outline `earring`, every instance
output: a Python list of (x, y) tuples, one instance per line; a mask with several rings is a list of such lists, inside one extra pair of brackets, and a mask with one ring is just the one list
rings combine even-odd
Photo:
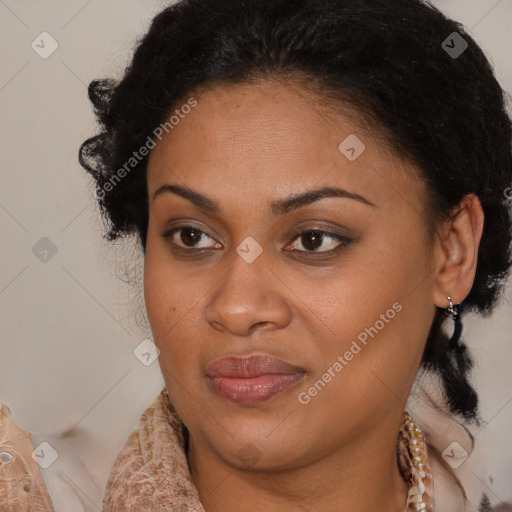
[(452, 301), (450, 296), (448, 296), (449, 306), (449, 307), (445, 309), (445, 314), (451, 318), (455, 321), (459, 320), (460, 315), (459, 310), (459, 305), (454, 305)]
[(454, 322), (454, 330), (452, 335), (448, 341), (448, 350), (452, 350), (454, 349), (459, 353), (463, 352), (466, 348), (464, 344), (460, 345), (459, 341), (462, 331), (462, 323), (460, 317), (460, 304), (453, 304), (450, 296), (448, 296), (449, 306), (444, 310), (446, 315), (451, 318)]

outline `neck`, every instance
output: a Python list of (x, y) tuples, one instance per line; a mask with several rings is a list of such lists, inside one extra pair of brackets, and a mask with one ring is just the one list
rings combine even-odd
[(328, 512), (351, 511), (363, 512), (388, 511), (403, 511), (407, 500), (408, 486), (400, 474), (396, 456), (397, 428), (398, 423), (395, 417), (385, 425), (381, 423), (378, 427), (328, 455), (304, 465), (283, 471), (268, 470), (264, 471), (246, 470), (229, 465), (205, 445), (190, 436), (188, 457), (193, 479), (206, 512), (239, 512), (243, 510), (275, 512), (295, 511), (299, 508), (305, 510)]

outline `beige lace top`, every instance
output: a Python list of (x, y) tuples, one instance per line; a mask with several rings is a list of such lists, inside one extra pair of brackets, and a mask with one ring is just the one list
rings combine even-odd
[[(169, 511), (204, 512), (197, 490), (192, 480), (186, 458), (185, 440), (187, 432), (170, 401), (165, 387), (153, 404), (141, 416), (138, 428), (131, 433), (113, 465), (107, 484), (104, 500), (104, 512), (119, 512), (128, 510), (147, 511)], [(404, 511), (413, 512), (420, 510), (424, 512), (433, 512), (433, 482), (428, 460), (427, 449), (420, 430), (408, 414), (404, 412), (404, 425), (400, 431), (397, 453), (402, 475), (410, 486), (409, 496)], [(427, 508), (421, 508), (420, 497), (424, 502)]]
[[(103, 512), (135, 511), (140, 512), (205, 512), (189, 471), (186, 456), (186, 437), (188, 433), (172, 405), (165, 387), (141, 416), (137, 427), (129, 436), (111, 468), (103, 499)], [(0, 401), (0, 512), (55, 512), (38, 464), (32, 456), (34, 450), (30, 432), (21, 428), (13, 421), (11, 411)], [(408, 482), (410, 490), (405, 510), (409, 512), (420, 510), (427, 512), (434, 511), (434, 487), (427, 448), (421, 431), (409, 415), (404, 412), (404, 423), (399, 433), (397, 455), (403, 478)], [(477, 512), (512, 512), (512, 505), (502, 503), (492, 507), (487, 496), (483, 496)], [(449, 505), (434, 512), (452, 512), (454, 507)], [(423, 509), (420, 500), (425, 504)]]

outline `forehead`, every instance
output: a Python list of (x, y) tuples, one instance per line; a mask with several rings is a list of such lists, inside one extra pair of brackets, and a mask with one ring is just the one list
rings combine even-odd
[(329, 103), (311, 91), (295, 84), (278, 81), (262, 81), (235, 85), (219, 85), (191, 93), (184, 101), (191, 97), (197, 102), (196, 106), (179, 116), (179, 120), (162, 138), (151, 152), (148, 167), (148, 186), (150, 194), (167, 181), (178, 182), (209, 195), (240, 197), (256, 197), (265, 201), (317, 186), (336, 185), (366, 195), (372, 202), (384, 204), (389, 194), (409, 194), (411, 187), (418, 188), (408, 163), (384, 149), (378, 136), (362, 127), (366, 125), (353, 109), (329, 109)]

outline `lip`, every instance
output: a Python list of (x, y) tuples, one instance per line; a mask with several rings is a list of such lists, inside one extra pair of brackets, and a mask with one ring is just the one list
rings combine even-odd
[(223, 357), (208, 365), (206, 372), (207, 379), (211, 388), (215, 393), (232, 402), (241, 405), (253, 405), (261, 403), (292, 387), (303, 378), (307, 371), (303, 368), (266, 354), (255, 354), (248, 356), (241, 357), (237, 356)]

